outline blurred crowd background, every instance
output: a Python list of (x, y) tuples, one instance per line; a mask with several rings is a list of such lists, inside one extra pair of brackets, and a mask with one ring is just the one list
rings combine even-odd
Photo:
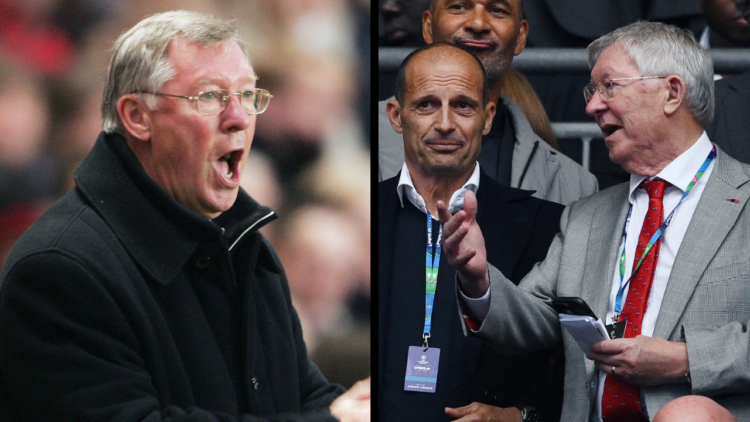
[(114, 39), (147, 15), (173, 9), (188, 9), (236, 20), (243, 40), (247, 42), (252, 64), (259, 77), (258, 85), (275, 95), (267, 111), (257, 119), (256, 134), (241, 185), (259, 202), (276, 210), (280, 218), (263, 229), (284, 263), (311, 357), (331, 380), (348, 386), (370, 373), (370, 1), (363, 0), (0, 0), (0, 268), (15, 241), (51, 203), (73, 187), (73, 172), (92, 147), (100, 131), (100, 109), (104, 75)]

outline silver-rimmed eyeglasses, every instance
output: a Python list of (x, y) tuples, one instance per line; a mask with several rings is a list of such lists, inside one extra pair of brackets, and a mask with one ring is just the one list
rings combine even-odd
[(266, 110), (273, 96), (265, 89), (255, 88), (257, 89), (247, 90), (231, 94), (226, 90), (216, 90), (199, 92), (197, 96), (184, 96), (158, 92), (154, 93), (150, 92), (142, 91), (135, 93), (150, 94), (160, 96), (165, 96), (185, 99), (196, 102), (197, 110), (204, 115), (214, 115), (220, 113), (225, 110), (229, 102), (231, 96), (237, 95), (243, 108), (249, 114), (261, 114)]
[(619, 78), (611, 79), (604, 81), (601, 85), (597, 85), (591, 82), (584, 87), (583, 92), (584, 97), (587, 104), (589, 103), (595, 92), (598, 92), (603, 100), (608, 100), (614, 96), (614, 88), (618, 86), (628, 86), (612, 83), (616, 81), (630, 80), (659, 79), (666, 78), (666, 76), (641, 76), (643, 77)]

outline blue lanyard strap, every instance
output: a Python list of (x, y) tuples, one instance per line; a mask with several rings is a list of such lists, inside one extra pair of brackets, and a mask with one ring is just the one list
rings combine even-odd
[(439, 224), (439, 232), (433, 257), (432, 232), (432, 215), (427, 211), (427, 239), (426, 262), (426, 298), (425, 321), (423, 335), (425, 349), (427, 346), (427, 340), (430, 336), (432, 313), (437, 282), (441, 249), (442, 225)]
[(660, 238), (670, 224), (675, 211), (691, 191), (701, 178), (716, 155), (716, 150), (714, 146), (705, 160), (689, 184), (678, 203), (656, 232), (652, 236), (645, 248), (643, 253), (626, 282), (623, 282), (625, 270), (626, 258), (626, 242), (627, 232), (633, 208), (631, 203), (623, 231), (623, 250), (621, 254), (619, 265), (620, 285), (616, 298), (615, 307), (614, 311), (616, 316), (621, 312), (624, 299), (624, 293), (633, 276), (639, 269), (643, 261), (653, 246)]

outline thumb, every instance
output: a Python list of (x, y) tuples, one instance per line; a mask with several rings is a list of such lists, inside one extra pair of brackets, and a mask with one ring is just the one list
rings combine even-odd
[(475, 220), (477, 211), (477, 201), (474, 192), (469, 190), (466, 193), (464, 197), (464, 202), (463, 209), (467, 215), (467, 221), (471, 222), (471, 221)]

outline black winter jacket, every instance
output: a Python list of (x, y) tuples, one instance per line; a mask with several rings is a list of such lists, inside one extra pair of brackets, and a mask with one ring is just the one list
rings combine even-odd
[(0, 275), (0, 383), (5, 391), (0, 413), (10, 420), (31, 421), (335, 421), (327, 407), (344, 389), (328, 383), (308, 357), (282, 265), (267, 240), (256, 230), (276, 217), (272, 210), (259, 205), (242, 191), (233, 207), (211, 222), (177, 203), (147, 176), (121, 135), (101, 135), (91, 153), (76, 171), (76, 187), (50, 208), (19, 240)]

